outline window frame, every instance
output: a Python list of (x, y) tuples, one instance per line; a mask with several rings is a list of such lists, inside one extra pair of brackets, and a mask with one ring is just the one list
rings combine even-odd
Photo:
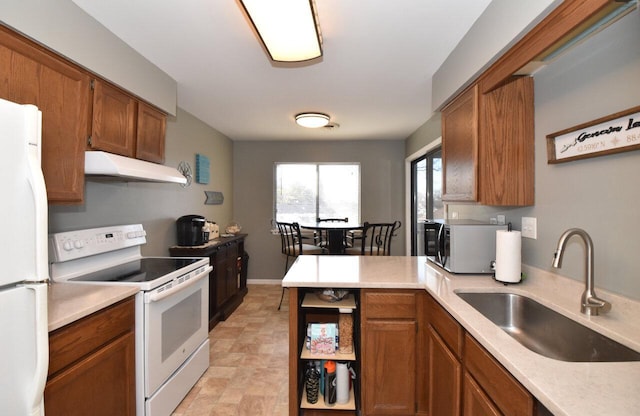
[(318, 218), (320, 206), (320, 166), (338, 166), (345, 165), (357, 167), (358, 174), (357, 219), (349, 218), (349, 222), (360, 223), (362, 206), (361, 196), (362, 194), (362, 168), (361, 163), (357, 162), (274, 162), (273, 169), (273, 178), (272, 195), (273, 203), (272, 207), (273, 221), (278, 221), (277, 200), (277, 184), (278, 166), (283, 165), (312, 165), (316, 167), (316, 184), (315, 217)]

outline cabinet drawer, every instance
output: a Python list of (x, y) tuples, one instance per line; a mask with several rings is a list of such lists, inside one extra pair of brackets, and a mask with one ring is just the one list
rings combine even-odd
[(408, 290), (404, 291), (390, 291), (386, 290), (378, 291), (368, 290), (363, 292), (362, 298), (364, 313), (367, 319), (415, 319), (416, 315), (416, 292)]
[(500, 365), (477, 341), (467, 334), (465, 337), (465, 348), (464, 361), (465, 367), (473, 376), (478, 383), (500, 410), (503, 413), (507, 415), (533, 415), (534, 406), (532, 397), (527, 390)]
[(431, 325), (437, 332), (441, 336), (443, 340), (458, 358), (461, 358), (462, 352), (463, 334), (464, 334), (462, 326), (441, 306), (429, 295), (428, 310), (428, 318)]
[(135, 328), (135, 318), (134, 297), (127, 299), (72, 323), (49, 334), (49, 343), (50, 355), (49, 372), (50, 376), (99, 348), (110, 341), (129, 331), (133, 332)]

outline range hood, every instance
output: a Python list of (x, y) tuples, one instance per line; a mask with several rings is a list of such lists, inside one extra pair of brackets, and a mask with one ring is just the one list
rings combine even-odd
[(131, 158), (117, 155), (101, 151), (85, 151), (85, 175), (119, 178), (123, 180), (136, 181), (144, 181), (174, 183), (186, 184), (187, 180), (177, 169), (162, 165)]

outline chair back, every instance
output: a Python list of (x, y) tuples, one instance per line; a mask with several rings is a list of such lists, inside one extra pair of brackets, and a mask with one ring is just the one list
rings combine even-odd
[(348, 217), (340, 218), (322, 218), (318, 217), (317, 220), (318, 224), (320, 222), (349, 222)]
[(392, 223), (369, 223), (365, 222), (364, 227), (361, 255), (384, 256), (390, 256), (392, 238), (397, 230), (401, 227), (401, 221), (396, 221)]
[(295, 222), (294, 223), (276, 222), (281, 239), (281, 249), (282, 253), (288, 256), (296, 256), (302, 252), (302, 239), (299, 224)]

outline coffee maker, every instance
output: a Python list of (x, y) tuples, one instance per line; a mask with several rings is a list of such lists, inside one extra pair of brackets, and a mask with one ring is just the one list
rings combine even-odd
[(205, 235), (203, 227), (205, 226), (205, 217), (198, 215), (186, 215), (179, 218), (176, 223), (177, 229), (177, 244), (180, 246), (196, 246), (205, 244), (209, 238), (205, 238)]

